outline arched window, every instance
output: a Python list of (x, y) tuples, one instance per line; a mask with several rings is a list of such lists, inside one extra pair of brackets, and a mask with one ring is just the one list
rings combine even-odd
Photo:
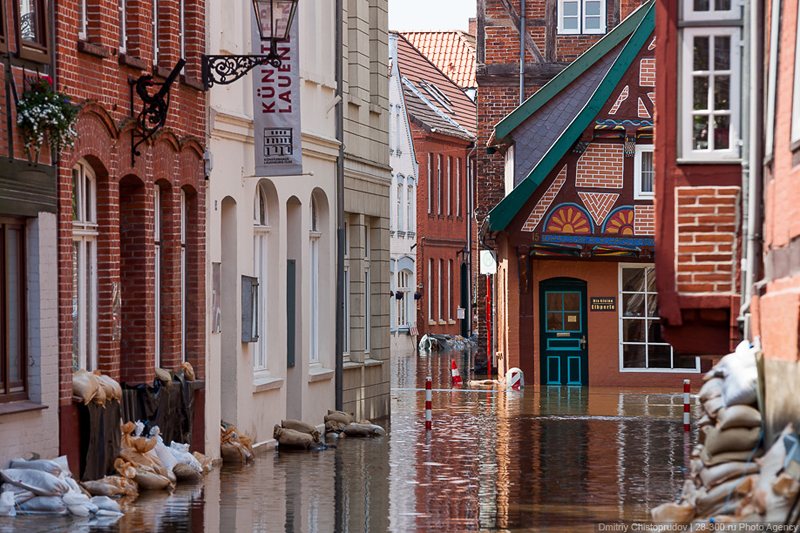
[(402, 232), (406, 230), (403, 223), (404, 212), (403, 207), (403, 180), (401, 175), (398, 179), (396, 190), (396, 212), (397, 226), (396, 228), (398, 232)]
[(91, 168), (84, 162), (80, 162), (72, 169), (73, 185), (72, 203), (73, 213), (73, 285), (72, 296), (73, 340), (73, 369), (94, 370), (97, 366), (97, 247), (98, 227), (96, 213), (96, 178)]
[(267, 280), (269, 260), (268, 251), (268, 241), (270, 229), (269, 224), (267, 200), (264, 189), (258, 185), (255, 196), (253, 218), (254, 232), (254, 276), (258, 278), (259, 287), (258, 294), (258, 327), (259, 337), (255, 345), (255, 351), (253, 359), (253, 372), (262, 372), (268, 370), (268, 346), (269, 342), (266, 334), (267, 326), (268, 284)]
[(311, 318), (310, 331), (310, 349), (309, 360), (312, 364), (320, 362), (319, 351), (319, 309), (320, 305), (319, 292), (319, 284), (320, 240), (321, 234), (318, 208), (316, 198), (312, 194), (311, 201), (311, 224), (309, 236), (310, 246), (311, 280), (310, 309)]
[(187, 313), (189, 308), (187, 298), (188, 275), (187, 264), (187, 242), (188, 212), (186, 194), (184, 190), (180, 190), (180, 284), (180, 294), (182, 310), (181, 315), (181, 355), (182, 361), (188, 361), (188, 328)]

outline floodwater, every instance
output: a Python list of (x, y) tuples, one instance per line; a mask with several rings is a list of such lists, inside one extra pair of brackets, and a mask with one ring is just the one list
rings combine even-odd
[[(464, 375), (470, 364), (469, 354), (442, 354), (418, 357), (410, 353), (393, 358), (392, 416), (386, 437), (367, 440), (342, 438), (337, 448), (321, 452), (268, 452), (248, 466), (222, 466), (194, 486), (181, 485), (172, 495), (145, 492), (116, 524), (104, 526), (62, 518), (0, 518), (0, 532), (23, 529), (27, 531), (113, 531), (142, 533), (153, 531), (374, 532), (503, 530), (507, 531), (598, 531), (597, 525), (646, 522), (649, 508), (674, 498), (681, 491), (688, 443), (681, 426), (682, 396), (675, 391), (527, 387), (522, 393), (464, 389), (450, 390), (450, 359), (455, 356)], [(425, 375), (433, 376), (433, 432), (425, 433), (423, 416)]]

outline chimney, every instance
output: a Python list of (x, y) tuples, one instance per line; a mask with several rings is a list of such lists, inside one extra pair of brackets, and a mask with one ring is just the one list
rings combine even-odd
[(468, 33), (474, 37), (477, 37), (477, 18), (469, 18), (469, 20)]

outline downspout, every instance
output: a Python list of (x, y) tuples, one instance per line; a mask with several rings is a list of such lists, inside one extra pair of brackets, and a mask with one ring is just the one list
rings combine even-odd
[(335, 385), (335, 407), (338, 411), (343, 409), (343, 372), (344, 324), (344, 268), (345, 246), (344, 187), (344, 125), (343, 76), (343, 0), (335, 0), (336, 19), (335, 24), (335, 48), (336, 60), (335, 65), (336, 87), (336, 138), (339, 143), (339, 150), (337, 160), (336, 183), (337, 229), (337, 277), (336, 294)]
[(467, 156), (466, 162), (467, 166), (467, 205), (466, 209), (467, 231), (467, 270), (469, 278), (467, 285), (467, 308), (465, 311), (465, 317), (468, 322), (467, 328), (468, 336), (471, 337), (473, 333), (472, 329), (473, 325), (472, 307), (473, 287), (473, 257), (472, 252), (473, 248), (472, 237), (473, 217), (474, 213), (473, 172), (473, 167), (471, 161), (477, 149), (477, 141), (473, 141), (471, 149)]
[(763, 56), (760, 2), (745, 2), (745, 20), (749, 22), (749, 29), (746, 35), (744, 50), (750, 50), (748, 68), (743, 70), (748, 77), (748, 92), (750, 96), (749, 109), (745, 131), (747, 135), (743, 156), (744, 161), (743, 176), (743, 225), (745, 229), (745, 254), (743, 259), (742, 286), (743, 299), (738, 320), (742, 326), (744, 338), (752, 340), (751, 311), (752, 298), (761, 252), (761, 233), (760, 229), (761, 219), (762, 169), (763, 148), (761, 136), (763, 125), (760, 102), (762, 102), (763, 86), (763, 73), (761, 67)]
[(519, 101), (521, 105), (524, 102), (525, 98), (525, 39), (524, 39), (526, 32), (526, 0), (521, 0), (520, 26), (519, 30), (520, 44), (519, 69)]

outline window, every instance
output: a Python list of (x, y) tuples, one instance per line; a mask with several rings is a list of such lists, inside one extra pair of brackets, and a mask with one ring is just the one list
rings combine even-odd
[(739, 28), (688, 28), (683, 30), (682, 61), (682, 95), (683, 159), (729, 159), (738, 157), (739, 91), (739, 57)]
[(180, 57), (185, 59), (186, 55), (186, 11), (185, 0), (179, 0), (179, 45), (179, 49)]
[(739, 19), (741, 16), (741, 10), (740, 3), (734, 0), (690, 0), (682, 2), (684, 11), (682, 14), (683, 20), (726, 20)]
[(396, 228), (398, 232), (404, 231), (403, 220), (403, 216), (402, 199), (403, 191), (402, 178), (398, 182), (396, 192)]
[(430, 216), (433, 212), (433, 189), (432, 185), (433, 181), (433, 156), (429, 152), (428, 156), (427, 175), (427, 211)]
[(457, 158), (456, 163), (456, 201), (455, 199), (456, 207), (456, 216), (461, 218), (462, 214), (461, 198), (462, 180), (462, 160), (459, 158)]
[(79, 5), (79, 30), (78, 37), (82, 40), (86, 40), (88, 35), (88, 11), (87, 6), (88, 0), (80, 0)]
[(96, 216), (96, 179), (89, 166), (84, 163), (79, 163), (72, 169), (73, 251), (72, 315), (73, 323), (73, 369), (85, 369), (91, 372), (97, 368), (97, 309), (98, 305), (97, 272), (97, 250), (98, 228)]
[(439, 322), (442, 322), (443, 314), (442, 315), (443, 291), (442, 277), (443, 273), (443, 260), (439, 258), (438, 262), (437, 291), (437, 318)]
[(510, 145), (505, 154), (504, 176), (505, 182), (505, 194), (509, 195), (514, 188), (514, 145)]
[(414, 207), (416, 198), (415, 197), (415, 190), (413, 184), (409, 183), (407, 187), (407, 195), (406, 206), (407, 214), (406, 218), (407, 230), (408, 233), (415, 233), (415, 211)]
[(0, 219), (0, 401), (10, 401), (26, 398), (26, 339), (25, 300), (26, 288), (25, 265), (25, 224), (23, 219)]
[(559, 0), (558, 32), (562, 34), (602, 34), (606, 32), (606, 4), (605, 0)]
[(344, 293), (343, 297), (344, 301), (344, 308), (343, 312), (344, 316), (344, 353), (349, 354), (351, 350), (351, 333), (350, 329), (351, 323), (350, 318), (351, 278), (349, 254), (349, 235), (350, 225), (345, 220), (344, 229)]
[(431, 257), (428, 262), (427, 281), (427, 315), (429, 323), (433, 323), (433, 306), (432, 302), (434, 293), (433, 292), (433, 260)]
[(155, 344), (154, 359), (156, 368), (160, 368), (161, 364), (161, 339), (162, 335), (161, 316), (161, 265), (162, 261), (161, 252), (162, 226), (162, 210), (161, 187), (156, 184), (154, 194), (154, 268), (155, 280), (154, 284), (155, 334)]
[(398, 328), (409, 326), (408, 315), (408, 299), (411, 297), (408, 286), (410, 274), (409, 270), (401, 270), (397, 275), (396, 292), (403, 297), (396, 299), (397, 304), (396, 313), (396, 324)]
[(766, 79), (766, 114), (763, 125), (764, 131), (764, 152), (766, 160), (771, 160), (774, 155), (775, 113), (779, 52), (781, 13), (782, 0), (776, 0), (771, 3), (769, 49), (769, 60)]
[(452, 216), (452, 207), (451, 203), (452, 187), (452, 182), (453, 178), (452, 171), (452, 157), (447, 157), (447, 183), (446, 194), (447, 216)]
[(269, 341), (267, 333), (267, 320), (269, 301), (268, 285), (269, 261), (268, 239), (270, 234), (269, 215), (266, 196), (262, 187), (258, 186), (255, 193), (253, 220), (254, 244), (254, 275), (258, 280), (258, 319), (257, 330), (259, 334), (258, 339), (254, 346), (253, 368), (254, 372), (268, 371), (268, 363)]
[(47, 17), (46, 0), (17, 0), (19, 12), (19, 27), (20, 37), (24, 44), (38, 48), (43, 49), (47, 48), (48, 44), (46, 32), (47, 26)]
[(448, 259), (447, 278), (447, 316), (449, 322), (453, 320), (452, 308), (453, 298), (453, 261)]
[(119, 28), (119, 49), (121, 53), (126, 53), (127, 47), (127, 0), (119, 0), (118, 6)]
[(371, 300), (372, 294), (370, 261), (371, 251), (371, 242), (370, 227), (368, 223), (365, 223), (364, 230), (364, 290), (365, 312), (365, 328), (364, 332), (365, 336), (364, 352), (369, 353), (371, 349), (371, 326), (372, 322), (371, 311)]
[(634, 170), (635, 192), (635, 199), (652, 199), (654, 196), (654, 177), (655, 175), (653, 163), (653, 145), (636, 145), (635, 149)]
[(153, 9), (152, 14), (152, 27), (153, 49), (153, 63), (158, 65), (159, 51), (159, 39), (160, 35), (159, 12), (159, 0), (152, 0), (152, 5)]
[(675, 358), (672, 348), (661, 336), (660, 322), (657, 305), (657, 298), (654, 267), (650, 265), (621, 265), (619, 270), (620, 302), (619, 324), (620, 328), (620, 371), (699, 371), (699, 363), (697, 358)]
[(319, 353), (319, 280), (320, 273), (319, 264), (319, 250), (321, 233), (319, 224), (317, 202), (312, 195), (311, 202), (311, 228), (309, 236), (310, 241), (311, 271), (311, 286), (310, 291), (311, 295), (310, 308), (311, 319), (310, 328), (311, 339), (310, 340), (310, 347), (309, 362), (313, 364), (320, 362)]
[[(188, 326), (187, 315), (189, 307), (188, 302), (188, 294), (187, 290), (188, 284), (187, 255), (187, 239), (188, 213), (185, 190), (180, 190), (180, 278), (181, 282), (180, 291), (181, 304), (182, 308), (181, 317), (181, 357), (184, 362), (188, 360)], [(263, 330), (259, 329), (257, 331), (261, 332)]]
[(436, 185), (437, 191), (437, 215), (441, 215), (442, 213), (443, 198), (442, 177), (442, 155), (437, 153), (437, 181)]
[(425, 80), (421, 80), (420, 84), (431, 97), (433, 97), (436, 102), (443, 107), (450, 113), (454, 113), (450, 100), (438, 86)]

